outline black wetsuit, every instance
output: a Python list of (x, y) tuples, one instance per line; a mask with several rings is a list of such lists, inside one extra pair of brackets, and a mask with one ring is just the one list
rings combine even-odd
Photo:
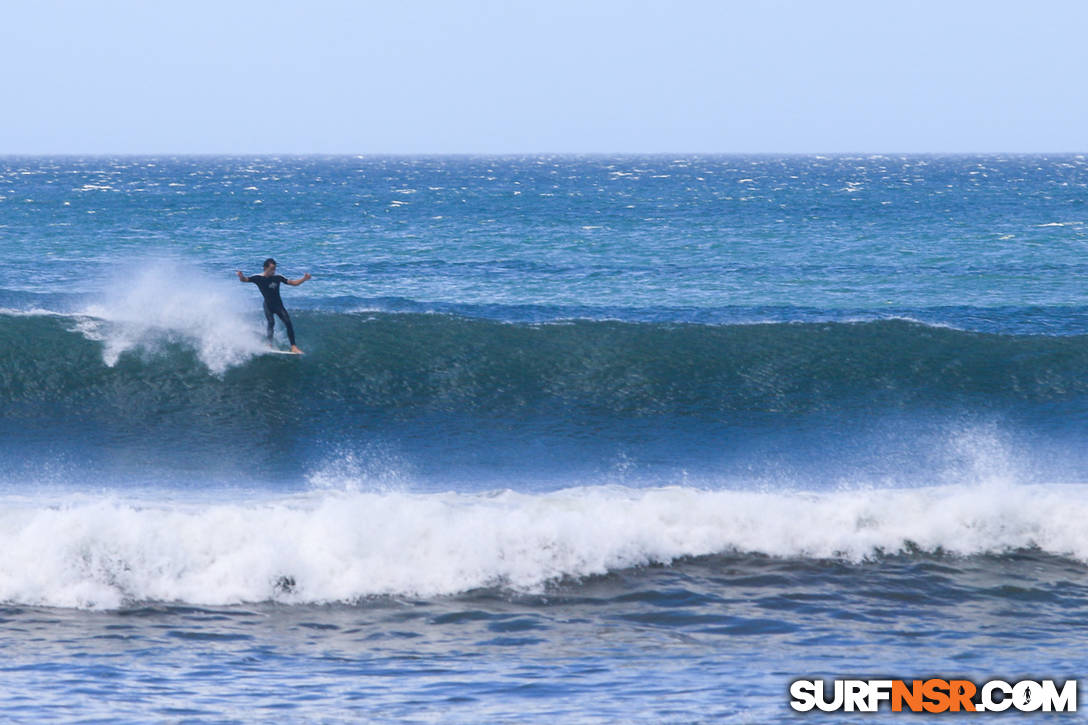
[(267, 334), (269, 342), (272, 342), (275, 322), (274, 315), (283, 320), (291, 346), (295, 346), (295, 338), (291, 321), (280, 296), (279, 288), (281, 283), (286, 283), (287, 279), (281, 275), (264, 276), (259, 274), (247, 278), (249, 282), (255, 283), (262, 293), (264, 300), (264, 311), (267, 322)]

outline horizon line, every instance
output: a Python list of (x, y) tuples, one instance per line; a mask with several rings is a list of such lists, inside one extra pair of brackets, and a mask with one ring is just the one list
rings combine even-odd
[(122, 152), (100, 151), (12, 152), (0, 151), (0, 158), (36, 157), (42, 158), (89, 157), (332, 157), (351, 158), (384, 157), (406, 158), (417, 157), (488, 157), (492, 158), (517, 157), (547, 157), (697, 156), (740, 157), (745, 156), (804, 157), (895, 156), (1075, 156), (1088, 154), (1088, 150), (1047, 150), (1025, 151), (996, 150), (980, 151), (857, 151), (531, 151), (477, 152), (455, 151), (413, 152), (385, 151), (380, 152), (262, 151), (126, 151)]

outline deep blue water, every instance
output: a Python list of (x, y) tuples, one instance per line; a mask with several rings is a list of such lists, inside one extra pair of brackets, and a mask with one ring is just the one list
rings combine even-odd
[[(1085, 667), (1088, 482), (1088, 309), (1082, 293), (1088, 235), (1088, 160), (1081, 156), (589, 157), (0, 158), (0, 627), (5, 719), (291, 720), (764, 722), (788, 718), (788, 682), (804, 676), (1076, 678)], [(305, 356), (266, 355), (259, 293), (233, 273), (255, 274), (270, 255), (288, 278), (314, 277), (283, 292)]]

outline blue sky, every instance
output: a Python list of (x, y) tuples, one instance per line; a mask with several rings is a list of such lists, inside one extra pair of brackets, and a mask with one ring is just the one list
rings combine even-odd
[(165, 2), (39, 0), (6, 4), (0, 35), (0, 58), (4, 71), (0, 153), (508, 153), (535, 152), (831, 152), (1088, 151), (1088, 41), (1088, 2), (1044, 0), (1030, 2), (785, 0), (620, 2), (610, 0), (357, 2), (238, 0)]

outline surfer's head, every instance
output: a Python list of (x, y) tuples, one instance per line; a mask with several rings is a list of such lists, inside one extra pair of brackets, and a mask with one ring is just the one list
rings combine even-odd
[(276, 262), (273, 258), (269, 258), (264, 261), (263, 266), (264, 271), (274, 271), (276, 267)]

